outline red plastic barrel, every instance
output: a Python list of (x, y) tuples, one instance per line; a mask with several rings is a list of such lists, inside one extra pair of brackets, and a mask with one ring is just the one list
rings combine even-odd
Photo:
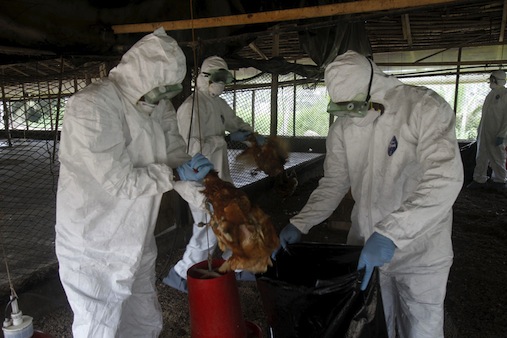
[[(187, 270), (187, 279), (191, 332), (192, 338), (247, 338), (247, 331), (241, 307), (238, 288), (234, 272), (229, 272), (225, 274), (217, 276), (211, 276), (202, 273), (208, 270), (208, 262), (204, 261), (194, 265)], [(219, 259), (212, 260), (212, 270), (216, 270), (224, 261)]]

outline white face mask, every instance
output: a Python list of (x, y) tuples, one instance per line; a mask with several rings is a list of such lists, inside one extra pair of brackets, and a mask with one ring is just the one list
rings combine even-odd
[(225, 86), (225, 84), (223, 83), (215, 83), (213, 82), (209, 84), (209, 92), (210, 96), (214, 97), (218, 96), (223, 93)]

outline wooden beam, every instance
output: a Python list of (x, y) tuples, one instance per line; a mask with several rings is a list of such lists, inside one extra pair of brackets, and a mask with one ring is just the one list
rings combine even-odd
[(251, 42), (248, 46), (255, 52), (265, 60), (268, 60), (268, 58), (258, 47), (254, 42)]
[(115, 34), (137, 33), (144, 32), (151, 32), (162, 26), (166, 31), (194, 29), (252, 24), (287, 21), (341, 15), (355, 14), (382, 11), (406, 9), (429, 6), (440, 5), (464, 2), (463, 0), (420, 0), (416, 1), (410, 0), (361, 0), (356, 1), (309, 7), (236, 15), (196, 19), (192, 20), (183, 20), (160, 22), (136, 24), (113, 25), (112, 28)]
[(409, 47), (412, 47), (412, 39), (410, 23), (409, 16), (408, 14), (402, 14), (401, 18), (402, 20), (402, 29), (404, 38), (406, 39)]

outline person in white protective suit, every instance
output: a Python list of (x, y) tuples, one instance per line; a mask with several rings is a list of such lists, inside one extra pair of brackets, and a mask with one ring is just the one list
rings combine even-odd
[(327, 152), (324, 164), (324, 175), (299, 214), (291, 218), (280, 234), (281, 247), (300, 241), (301, 236), (330, 216), (350, 189), (355, 202), (351, 216), (352, 225), (346, 242), (351, 245), (363, 245), (358, 264), (358, 280), (362, 278), (360, 289), (365, 291), (375, 267), (380, 267), (380, 284), (389, 337), (395, 337), (395, 331), (402, 337), (443, 337), (443, 307), (448, 276), (454, 258), (451, 240), (452, 206), (462, 186), (463, 169), (455, 133), (455, 115), (450, 106), (436, 93), (426, 88), (406, 85), (395, 78), (388, 76), (367, 58), (353, 51), (348, 51), (338, 57), (325, 69), (325, 81), (331, 100), (327, 111), (338, 117), (330, 128), (326, 142)]
[[(485, 99), (482, 109), (482, 115), (478, 130), (477, 145), (476, 164), (473, 175), (473, 180), (467, 187), (473, 189), (490, 187), (498, 191), (505, 192), (507, 187), (506, 184), (507, 180), (506, 157), (505, 141), (507, 136), (507, 102), (506, 73), (502, 70), (496, 70), (491, 73), (489, 80), (491, 90)], [(491, 183), (488, 184), (488, 166), (492, 169)]]
[[(202, 64), (196, 80), (196, 91), (186, 99), (177, 111), (178, 127), (187, 144), (189, 155), (201, 153), (211, 160), (220, 178), (226, 181), (232, 182), (227, 154), (227, 143), (225, 137), (225, 131), (230, 132), (230, 140), (238, 142), (244, 141), (252, 132), (252, 127), (241, 119), (220, 95), (224, 91), (225, 85), (232, 82), (233, 78), (224, 59), (217, 56), (212, 56), (205, 59)], [(217, 246), (217, 240), (210, 226), (205, 226), (210, 220), (209, 212), (202, 208), (189, 205), (193, 218), (193, 232), (182, 258), (170, 270), (167, 276), (162, 282), (183, 292), (187, 292), (186, 278), (188, 268), (197, 263), (207, 259)], [(235, 274), (238, 280), (254, 280), (254, 276), (244, 271), (239, 271)], [(256, 140), (262, 144), (265, 140), (260, 134)]]
[(195, 194), (197, 183), (214, 167), (201, 153), (191, 158), (186, 152), (184, 141), (178, 131), (175, 110), (169, 99), (179, 92), (186, 72), (185, 56), (175, 40), (167, 35), (162, 28), (140, 40), (123, 55), (119, 64), (111, 70), (109, 76), (88, 86), (70, 98), (66, 107), (62, 130), (59, 157), (61, 163), (57, 197), (56, 236), (55, 243), (61, 281), (74, 314), (72, 329), (74, 338), (87, 337), (158, 337), (162, 329), (162, 316), (155, 286), (155, 264), (157, 253), (154, 232), (162, 194), (167, 191), (174, 189), (194, 203), (203, 203), (205, 198)]

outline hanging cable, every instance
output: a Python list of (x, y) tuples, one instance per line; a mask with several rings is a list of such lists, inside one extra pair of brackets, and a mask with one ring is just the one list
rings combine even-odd
[(9, 287), (11, 291), (11, 296), (17, 298), (17, 295), (14, 289), (11, 276), (9, 266), (7, 260), (7, 256), (5, 251), (3, 234), (0, 234), (1, 241), (1, 245), (3, 257), (6, 269), (7, 277), (9, 285)]
[[(189, 153), (190, 142), (192, 133), (192, 129), (194, 116), (194, 111), (196, 111), (197, 124), (198, 128), (199, 142), (199, 151), (202, 152), (202, 135), (200, 119), (199, 93), (197, 80), (198, 74), (198, 69), (197, 44), (195, 36), (194, 22), (193, 7), (193, 0), (189, 0), (190, 2), (191, 25), (192, 43), (193, 56), (194, 66), (193, 75), (194, 87), (194, 91), (192, 99), (192, 105), (189, 128), (187, 142), (187, 153)], [(208, 249), (207, 257), (208, 267), (208, 271), (212, 271), (212, 254), (210, 246), (209, 232), (206, 228), (206, 237)], [(210, 227), (210, 220), (203, 226)], [(206, 219), (209, 217), (211, 221), (211, 213), (206, 215)], [(196, 102), (197, 104), (197, 110), (195, 110)]]
[(187, 142), (187, 153), (189, 153), (190, 147), (190, 143), (192, 132), (192, 128), (196, 103), (197, 101), (197, 120), (199, 131), (199, 147), (202, 152), (202, 137), (200, 124), (198, 91), (197, 88), (197, 78), (198, 74), (197, 72), (198, 68), (197, 46), (197, 42), (196, 42), (194, 25), (193, 4), (193, 0), (189, 0), (190, 2), (191, 29), (192, 39), (193, 63), (194, 63), (193, 72), (194, 92), (192, 98), (192, 106), (190, 120)]

